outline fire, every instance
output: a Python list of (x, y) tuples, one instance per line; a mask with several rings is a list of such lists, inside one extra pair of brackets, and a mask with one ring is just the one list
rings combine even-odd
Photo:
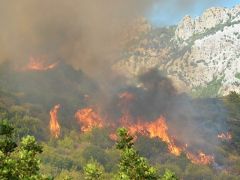
[(157, 137), (168, 144), (169, 151), (173, 154), (177, 156), (179, 156), (180, 155), (182, 150), (178, 147), (175, 145), (174, 140), (175, 142), (174, 138), (169, 135), (168, 128), (166, 121), (164, 117), (161, 117), (156, 121), (149, 124), (148, 125), (148, 130), (151, 138), (153, 137)]
[(222, 140), (229, 141), (232, 139), (232, 135), (228, 132), (226, 133), (222, 133), (217, 136), (218, 138)]
[(197, 164), (207, 165), (213, 163), (214, 161), (214, 157), (210, 155), (207, 155), (201, 151), (197, 154), (199, 155), (195, 155), (192, 153), (188, 152), (186, 153), (188, 158), (189, 159), (190, 159), (192, 163)]
[(25, 70), (38, 71), (46, 71), (52, 69), (56, 67), (58, 63), (47, 64), (45, 60), (41, 58), (38, 58), (30, 57), (29, 62), (23, 69), (23, 70), (27, 71)]
[(173, 154), (177, 156), (179, 156), (180, 155), (182, 150), (178, 147), (175, 145), (175, 141), (174, 138), (169, 135), (168, 128), (165, 118), (162, 116), (155, 121), (151, 122), (139, 121), (138, 123), (134, 124), (132, 124), (126, 123), (126, 119), (123, 120), (124, 124), (121, 124), (128, 129), (130, 134), (140, 134), (149, 136), (151, 138), (157, 137), (161, 139), (162, 141), (167, 143), (169, 151)]
[(92, 128), (97, 127), (102, 128), (104, 125), (103, 121), (99, 115), (92, 109), (94, 108), (86, 108), (84, 109), (78, 110), (75, 115), (76, 120), (77, 119), (81, 126), (81, 131), (86, 132), (88, 132), (92, 130)]
[[(196, 155), (193, 153), (188, 151), (187, 149), (188, 145), (186, 143), (185, 147), (177, 146), (175, 142), (176, 142), (175, 138), (171, 136), (170, 135), (168, 131), (168, 126), (166, 122), (166, 119), (162, 116), (160, 117), (156, 120), (152, 122), (140, 121), (138, 123), (134, 124), (127, 123), (128, 121), (126, 120), (129, 115), (125, 115), (122, 119), (123, 124), (122, 125), (128, 129), (130, 134), (134, 135), (136, 134), (140, 134), (148, 136), (152, 138), (156, 137), (167, 143), (170, 154), (171, 153), (176, 156), (179, 156), (182, 152), (186, 152), (187, 156), (187, 157), (192, 163), (197, 164), (201, 164), (205, 165), (210, 164), (214, 161), (214, 157), (210, 155), (207, 155), (201, 151)], [(114, 138), (111, 139), (115, 139), (115, 136)], [(113, 137), (113, 135), (110, 136)]]
[[(187, 144), (182, 147), (177, 145), (175, 138), (170, 135), (168, 130), (168, 126), (164, 117), (160, 116), (157, 120), (150, 122), (144, 121), (140, 119), (137, 120), (137, 123), (134, 123), (133, 118), (127, 111), (119, 120), (120, 126), (127, 128), (130, 134), (137, 138), (136, 135), (139, 134), (147, 136), (151, 138), (155, 138), (156, 137), (167, 143), (169, 152), (178, 157), (183, 151), (187, 154), (187, 158), (193, 163), (206, 165), (214, 162), (214, 157), (210, 155), (207, 155), (201, 151), (198, 154), (187, 151), (188, 146)], [(78, 120), (81, 125), (81, 132), (88, 132), (92, 130), (92, 128), (96, 127), (101, 128), (107, 125), (99, 115), (91, 108), (86, 108), (78, 111), (75, 115), (76, 119)], [(115, 141), (118, 139), (115, 133), (110, 133), (109, 138)]]
[[(119, 120), (119, 125), (124, 127), (128, 129), (129, 133), (135, 137), (133, 138), (137, 138), (138, 133), (139, 134), (153, 138), (157, 137), (167, 144), (169, 152), (178, 157), (183, 151), (187, 154), (187, 158), (194, 164), (201, 164), (205, 165), (210, 164), (214, 161), (214, 157), (210, 155), (207, 155), (201, 151), (194, 153), (187, 150), (188, 146), (187, 144), (181, 146), (176, 144), (176, 139), (170, 135), (167, 123), (165, 117), (161, 116), (154, 121), (150, 122), (145, 121), (140, 118), (134, 121), (134, 119), (131, 114), (127, 111), (125, 111), (122, 116)], [(85, 108), (76, 112), (75, 116), (81, 126), (81, 132), (88, 132), (92, 130), (92, 128), (96, 127), (101, 128), (110, 125), (105, 123), (106, 121), (101, 118), (98, 113), (95, 112), (93, 108)], [(115, 133), (110, 133), (109, 138), (115, 141), (118, 139)], [(115, 129), (117, 126), (110, 126)]]
[[(176, 156), (180, 156), (182, 152), (186, 153), (188, 159), (193, 163), (198, 164), (202, 164), (206, 165), (214, 162), (214, 157), (210, 155), (206, 155), (204, 152), (200, 151), (198, 153), (188, 150), (189, 146), (183, 142), (179, 142), (176, 138), (170, 135), (169, 128), (165, 117), (161, 116), (153, 121), (148, 121), (144, 119), (137, 117), (133, 117), (129, 109), (130, 102), (135, 99), (134, 95), (130, 93), (126, 92), (119, 95), (119, 104), (120, 111), (122, 115), (118, 120), (116, 124), (112, 125), (107, 123), (109, 121), (105, 117), (104, 121), (93, 108), (85, 108), (77, 111), (75, 115), (76, 119), (77, 119), (81, 126), (81, 132), (88, 132), (92, 130), (92, 128), (96, 127), (100, 128), (105, 127), (109, 127), (113, 128), (113, 132), (114, 132), (118, 125), (119, 126), (124, 127), (128, 129), (129, 133), (136, 138), (139, 134), (153, 138), (158, 138), (167, 144), (169, 152)], [(115, 133), (110, 133), (109, 138), (113, 140), (117, 140), (117, 136)]]
[(58, 118), (57, 114), (60, 108), (60, 107), (59, 103), (58, 105), (56, 105), (51, 109), (50, 114), (50, 124), (49, 124), (51, 135), (56, 138), (58, 138), (60, 135), (60, 126), (58, 122)]

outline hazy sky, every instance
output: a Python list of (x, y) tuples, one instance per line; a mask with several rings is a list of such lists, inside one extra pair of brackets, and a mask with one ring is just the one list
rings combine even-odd
[(181, 11), (177, 10), (179, 8), (176, 8), (178, 0), (168, 0), (168, 3), (165, 3), (164, 6), (157, 4), (154, 5), (151, 12), (147, 15), (151, 22), (155, 25), (168, 25), (177, 24), (182, 18), (184, 16), (187, 14), (193, 16), (193, 17), (201, 15), (204, 10), (210, 7), (232, 7), (238, 4), (240, 4), (240, 0), (206, 0), (208, 1), (203, 0), (199, 0), (199, 2), (195, 3), (194, 8), (193, 6), (189, 7), (183, 7)]

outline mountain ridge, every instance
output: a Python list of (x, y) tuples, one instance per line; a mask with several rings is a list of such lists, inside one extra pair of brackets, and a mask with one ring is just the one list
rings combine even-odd
[(157, 68), (165, 74), (173, 79), (181, 91), (186, 91), (199, 96), (213, 96), (226, 95), (233, 91), (240, 92), (240, 78), (239, 80), (240, 67), (240, 4), (231, 9), (223, 8), (211, 8), (205, 11), (202, 16), (193, 19), (189, 16), (185, 16), (181, 22), (177, 26), (173, 26), (160, 28), (150, 28), (146, 31), (139, 34), (139, 39), (126, 51), (124, 55), (113, 67), (117, 71), (133, 80), (136, 76), (152, 68)]

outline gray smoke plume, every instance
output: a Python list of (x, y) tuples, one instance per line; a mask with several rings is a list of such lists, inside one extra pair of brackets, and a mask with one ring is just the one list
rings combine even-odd
[[(63, 59), (69, 64), (82, 69), (89, 74), (97, 75), (101, 74), (116, 61), (122, 49), (122, 32), (127, 29), (129, 24), (137, 17), (144, 16), (150, 12), (153, 5), (157, 4), (160, 6), (169, 2), (162, 0), (71, 0), (67, 1), (63, 0), (20, 0), (1, 0), (0, 5), (0, 62), (5, 60), (10, 59), (18, 63), (26, 63), (30, 56), (40, 57), (44, 56), (48, 57), (49, 61), (54, 61), (59, 58)], [(184, 8), (190, 8), (198, 1), (194, 0), (181, 0), (177, 1), (170, 1), (176, 11), (180, 11)], [(203, 1), (203, 3), (208, 3), (208, 1)]]
[(162, 116), (166, 117), (167, 123), (169, 127), (170, 134), (175, 137), (177, 141), (188, 145), (194, 151), (202, 150), (210, 154), (214, 154), (216, 149), (220, 142), (217, 137), (217, 134), (226, 130), (226, 123), (227, 113), (222, 102), (216, 99), (193, 99), (186, 94), (178, 93), (170, 79), (164, 76), (156, 69), (153, 69), (146, 73), (145, 73), (139, 77), (139, 82), (142, 84), (140, 88), (130, 86), (120, 90), (119, 94), (127, 92), (135, 96), (131, 100), (124, 104), (119, 104), (119, 96), (117, 95), (113, 98), (111, 103), (105, 106), (105, 110), (115, 122), (120, 118), (124, 109), (126, 108), (136, 122), (140, 119), (151, 122)]

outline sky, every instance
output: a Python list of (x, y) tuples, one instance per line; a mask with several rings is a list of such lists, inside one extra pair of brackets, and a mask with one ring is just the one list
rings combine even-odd
[(175, 8), (178, 0), (168, 0), (168, 3), (162, 4), (155, 4), (147, 15), (147, 17), (153, 25), (157, 26), (170, 25), (178, 24), (178, 23), (185, 15), (189, 15), (193, 17), (199, 16), (207, 9), (211, 7), (228, 7), (230, 8), (235, 6), (236, 5), (240, 4), (240, 0), (207, 0), (209, 1), (200, 0), (195, 2), (194, 5), (187, 7), (182, 7), (180, 12), (179, 8)]

